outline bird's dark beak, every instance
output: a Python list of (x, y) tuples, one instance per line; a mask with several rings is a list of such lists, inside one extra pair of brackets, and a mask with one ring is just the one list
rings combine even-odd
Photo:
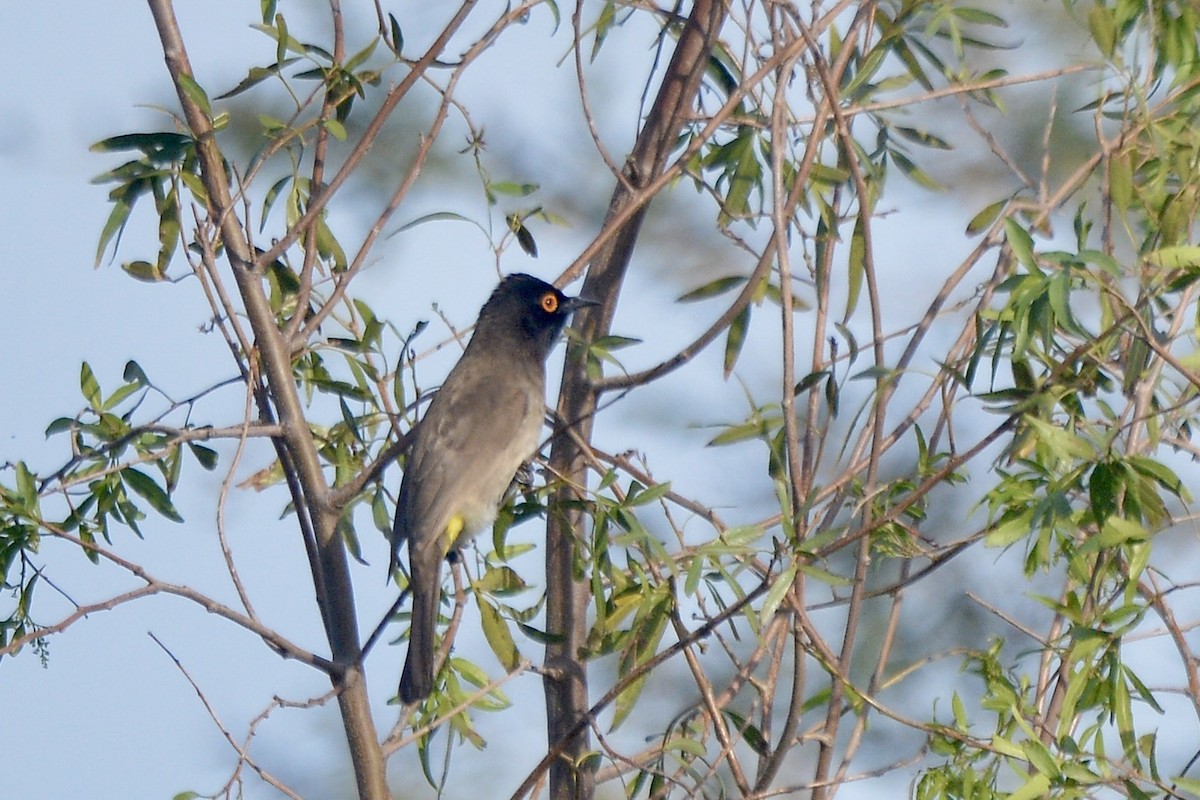
[(572, 312), (583, 307), (597, 306), (601, 304), (600, 300), (595, 300), (590, 298), (580, 297), (568, 297), (565, 304), (567, 312)]

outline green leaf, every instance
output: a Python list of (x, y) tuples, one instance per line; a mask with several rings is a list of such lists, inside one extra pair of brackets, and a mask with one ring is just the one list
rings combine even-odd
[(215, 100), (223, 100), (237, 96), (269, 78), (278, 75), (282, 69), (299, 60), (297, 57), (292, 57), (266, 67), (251, 67), (246, 78), (231, 90), (216, 97)]
[(127, 150), (138, 150), (148, 157), (154, 164), (164, 164), (180, 160), (186, 152), (192, 149), (194, 143), (191, 136), (173, 132), (140, 133), (124, 134), (108, 138), (94, 144), (89, 148), (91, 152), (117, 152)]
[(519, 197), (524, 197), (534, 193), (538, 190), (539, 185), (535, 183), (521, 183), (509, 181), (500, 181), (489, 184), (489, 188), (493, 193)]
[(1126, 151), (1110, 158), (1108, 162), (1108, 185), (1109, 194), (1117, 210), (1123, 213), (1128, 210), (1135, 196), (1133, 167), (1130, 154)]
[(960, 6), (954, 6), (953, 11), (954, 15), (967, 22), (975, 24), (1007, 28), (1009, 24), (1003, 18), (989, 11), (983, 9)]
[(1117, 35), (1117, 30), (1113, 11), (1101, 4), (1096, 4), (1089, 9), (1088, 16), (1088, 24), (1093, 40), (1103, 56), (1107, 58), (1112, 58), (1115, 50)]
[(346, 141), (348, 135), (344, 124), (335, 119), (328, 119), (323, 122), (324, 128), (336, 139), (340, 141)]
[(925, 131), (906, 127), (897, 126), (890, 129), (904, 138), (927, 147), (943, 150), (952, 150), (953, 146), (947, 141)]
[(211, 120), (213, 116), (212, 106), (204, 89), (195, 81), (194, 77), (186, 73), (180, 73), (178, 80), (181, 89), (186, 97), (193, 103)]
[(829, 370), (820, 370), (816, 372), (810, 373), (800, 380), (795, 386), (792, 393), (797, 396), (810, 390), (820, 382), (824, 378), (831, 374)]
[(59, 417), (50, 423), (47, 427), (44, 435), (48, 438), (53, 435), (72, 429), (77, 424), (77, 420), (67, 417)]
[[(754, 726), (750, 721), (738, 714), (727, 709), (723, 709), (722, 713), (732, 722), (736, 730), (755, 753), (761, 756), (767, 756), (770, 752), (770, 746), (758, 727)], [(700, 756), (704, 755), (703, 751)]]
[(1119, 517), (1109, 517), (1105, 522), (1098, 533), (1088, 538), (1080, 549), (1080, 553), (1094, 550), (1114, 547), (1135, 541), (1143, 541), (1149, 538), (1149, 533), (1137, 522)]
[(1044, 774), (1039, 772), (1029, 778), (1025, 784), (1015, 791), (1007, 796), (1007, 800), (1037, 800), (1047, 796), (1047, 792), (1050, 787), (1050, 778)]
[(729, 326), (726, 342), (723, 373), (726, 379), (730, 376), (740, 354), (745, 341), (751, 314), (751, 307), (748, 303), (737, 315)]
[(1189, 778), (1182, 776), (1178, 776), (1171, 779), (1171, 781), (1177, 788), (1196, 796), (1200, 796), (1200, 779)]
[(1059, 763), (1047, 746), (1037, 739), (1031, 739), (1023, 742), (1022, 747), (1030, 764), (1042, 774), (1053, 780), (1058, 778), (1062, 774)]
[(747, 279), (743, 276), (728, 276), (718, 278), (684, 294), (678, 298), (676, 302), (692, 302), (705, 299), (725, 293), (735, 287), (745, 283)]
[(1145, 260), (1152, 265), (1169, 269), (1195, 269), (1200, 268), (1200, 246), (1187, 245), (1161, 248), (1146, 254)]
[(144, 260), (136, 260), (131, 262), (122, 263), (121, 269), (136, 280), (147, 283), (158, 283), (167, 279), (165, 275), (158, 264), (149, 262)]
[(866, 249), (863, 214), (859, 214), (856, 220), (850, 244), (848, 264), (848, 282), (846, 307), (843, 320), (849, 320), (853, 314), (859, 298), (866, 270)]
[(190, 451), (204, 470), (208, 471), (212, 471), (218, 464), (219, 455), (216, 451), (208, 447), (195, 443), (189, 443), (188, 446)]
[(761, 438), (765, 433), (764, 427), (761, 421), (752, 420), (747, 422), (726, 427), (723, 431), (711, 439), (706, 446), (721, 446), (752, 439)]
[(391, 35), (391, 41), (390, 45), (394, 53), (397, 57), (401, 57), (404, 42), (404, 38), (401, 27), (393, 14), (389, 13), (389, 23)]
[(509, 214), (506, 220), (511, 231), (513, 232), (522, 251), (531, 257), (536, 258), (538, 255), (538, 250), (535, 239), (532, 234), (522, 220), (519, 215), (513, 214)]
[(528, 588), (526, 582), (510, 567), (502, 565), (488, 567), (484, 574), (472, 586), (478, 592), (484, 592), (499, 596), (518, 594)]
[(519, 666), (521, 658), (506, 621), (501, 616), (495, 606), (485, 601), (477, 593), (478, 603), (483, 631), (487, 641), (500, 663), (506, 671), (512, 672)]
[(147, 501), (152, 507), (166, 518), (175, 522), (183, 522), (183, 519), (173, 505), (167, 492), (151, 477), (133, 467), (128, 467), (120, 472), (123, 482), (137, 494)]
[(1117, 510), (1117, 498), (1120, 485), (1118, 478), (1118, 473), (1109, 462), (1099, 462), (1093, 469), (1088, 481), (1090, 509), (1095, 520), (1098, 525), (1103, 525), (1106, 519)]
[(1005, 547), (1023, 538), (1031, 533), (1033, 528), (1032, 513), (1028, 510), (1022, 509), (1015, 513), (1011, 512), (1003, 516), (999, 522), (985, 537), (985, 543), (990, 547)]
[(101, 390), (97, 379), (89, 364), (86, 361), (81, 364), (80, 384), (81, 392), (83, 396), (88, 402), (92, 409), (98, 412), (102, 410)]
[(364, 63), (370, 58), (378, 44), (379, 38), (374, 38), (368, 44), (344, 63), (342, 67), (346, 72), (351, 72)]
[(36, 476), (28, 468), (25, 462), (21, 461), (16, 464), (15, 475), (17, 493), (26, 511), (33, 511), (37, 506), (38, 501)]
[(128, 383), (133, 383), (139, 386), (146, 386), (150, 385), (150, 381), (147, 375), (136, 361), (131, 360), (126, 363), (123, 373), (123, 379)]
[(104, 253), (110, 242), (115, 238), (118, 244), (133, 207), (131, 202), (120, 196), (113, 201), (113, 208), (102, 230), (97, 247), (94, 267), (99, 267), (103, 260)]
[(993, 203), (987, 206), (975, 215), (968, 223), (966, 230), (967, 236), (974, 236), (988, 229), (999, 216), (1008, 203), (1007, 198)]
[(143, 387), (135, 383), (126, 383), (116, 389), (103, 404), (103, 411), (109, 411), (119, 405), (127, 397), (143, 388)]
[(636, 492), (631, 490), (627, 496), (626, 505), (630, 507), (635, 507), (645, 505), (656, 501), (668, 493), (671, 487), (671, 483), (666, 481)]
[(902, 173), (918, 184), (930, 190), (940, 190), (945, 188), (916, 165), (912, 160), (897, 151), (891, 150), (890, 155)]
[(1003, 220), (1008, 243), (1014, 255), (1022, 265), (1032, 269), (1036, 267), (1036, 260), (1034, 256), (1033, 241), (1029, 233), (1010, 217)]
[(783, 570), (779, 575), (772, 579), (772, 584), (765, 597), (759, 613), (764, 625), (768, 622), (778, 608), (787, 592), (792, 586), (798, 570), (797, 564), (793, 563)]
[(388, 234), (387, 238), (393, 236), (422, 224), (434, 221), (456, 221), (469, 223), (477, 228), (487, 236), (487, 231), (475, 221), (461, 214), (454, 212), (446, 212), (434, 212), (423, 215), (403, 225), (396, 230)]

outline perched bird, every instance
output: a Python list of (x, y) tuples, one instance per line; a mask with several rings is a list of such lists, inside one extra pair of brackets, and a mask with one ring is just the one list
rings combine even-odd
[(592, 302), (566, 296), (551, 285), (526, 274), (514, 274), (503, 279), (482, 308), (471, 341), (430, 404), (418, 428), (404, 472), (393, 526), (391, 568), (393, 575), (402, 542), (408, 542), (412, 602), (409, 647), (399, 687), (401, 701), (408, 705), (427, 697), (433, 689), (436, 626), (440, 596), (442, 561), (491, 523), (517, 470), (533, 455), (539, 442), (544, 414), (546, 360), (573, 309)]

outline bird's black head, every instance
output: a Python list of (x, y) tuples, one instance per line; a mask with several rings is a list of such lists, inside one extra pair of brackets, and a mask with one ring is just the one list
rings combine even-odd
[(569, 297), (548, 283), (527, 274), (517, 273), (504, 278), (481, 310), (472, 344), (478, 340), (494, 342), (511, 342), (512, 346), (531, 347), (533, 356), (545, 360), (571, 314), (578, 307), (591, 304), (590, 301)]

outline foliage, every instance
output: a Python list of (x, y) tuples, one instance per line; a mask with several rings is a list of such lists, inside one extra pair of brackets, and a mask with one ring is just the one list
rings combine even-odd
[[(386, 798), (386, 758), (414, 744), (429, 782), (441, 783), (434, 737), (483, 748), (479, 713), (517, 713), (501, 684), (530, 670), (544, 644), (549, 747), (512, 796), (532, 796), (548, 770), (552, 797), (589, 796), (597, 784), (618, 782), (628, 798), (832, 795), (852, 780), (904, 780), (917, 798), (1181, 797), (1200, 789), (1190, 756), (1164, 750), (1164, 740), (1197, 740), (1163, 696), (1176, 692), (1200, 718), (1200, 662), (1187, 638), (1195, 581), (1169, 541), (1192, 499), (1181, 456), (1195, 456), (1197, 278), (1197, 11), (1186, 3), (1069, 5), (1060, 23), (1086, 32), (1093, 52), (1037, 73), (1008, 73), (1022, 58), (1020, 39), (994, 9), (951, 0), (816, 4), (581, 5), (569, 24), (553, 1), (446, 8), (444, 28), (419, 36), (381, 9), (374, 35), (352, 42), (336, 2), (324, 45), (304, 42), (289, 28), (287, 4), (260, 3), (263, 47), (239, 84), (222, 93), (175, 54), (170, 3), (151, 0), (181, 108), (172, 128), (109, 137), (95, 149), (122, 163), (101, 175), (113, 206), (96, 257), (138, 252), (120, 265), (135, 280), (203, 294), (236, 375), (180, 402), (130, 360), (119, 386), (81, 365), (82, 410), (47, 427), (64, 452), (61, 468), (42, 474), (14, 463), (0, 488), (0, 573), (13, 598), (0, 629), (0, 656), (29, 646), (45, 658), (49, 640), (88, 612), (42, 622), (37, 602), (61, 542), (126, 571), (143, 585), (106, 608), (166, 591), (192, 601), (329, 676), (344, 720), (361, 798)], [(547, 481), (519, 482), (488, 541), (453, 570), (437, 691), (380, 737), (360, 677), (384, 631), (404, 639), (404, 606), (361, 642), (346, 558), (385, 550), (405, 437), (420, 416), (418, 322), (383, 319), (354, 286), (381, 235), (419, 225), (473, 224), (486, 237), (498, 267), (513, 245), (534, 257), (539, 226), (566, 221), (539, 175), (503, 177), (457, 87), (494, 43), (534, 19), (570, 48), (598, 156), (617, 176), (607, 219), (562, 279), (588, 274), (583, 290), (604, 304), (572, 330)], [(286, 515), (308, 557), (330, 652), (312, 653), (259, 621), (230, 559), (241, 608), (156, 579), (126, 557), (122, 527), (143, 537), (150, 514), (183, 524), (174, 494), (199, 468), (226, 473), (221, 508), (245, 446), (269, 442), (275, 463), (248, 481)], [(638, 397), (679, 369), (699, 388), (765, 368), (776, 390), (745, 390), (746, 416), (712, 428), (696, 461), (733, 472), (754, 446), (759, 472), (738, 477), (774, 502), (727, 512), (656, 475), (650, 458), (612, 453), (590, 424), (611, 398)], [(710, 275), (668, 275), (696, 335), (676, 352), (655, 353), (655, 324), (614, 332), (611, 321), (637, 274), (629, 259), (643, 225), (686, 228), (680, 218), (642, 218), (650, 202), (699, 212), (736, 255)], [(960, 191), (945, 153), (974, 147), (1005, 179), (989, 198), (965, 191), (968, 254), (956, 264), (950, 246), (918, 254), (923, 275), (902, 298), (885, 290), (898, 255), (877, 244), (892, 207), (920, 190)], [(338, 231), (330, 215), (391, 117), (420, 114), (416, 85), (437, 94), (416, 150), (359, 240)], [(613, 159), (597, 130), (586, 77), (615, 70), (606, 53), (651, 28), (660, 51), (649, 74), (619, 78), (653, 86), (629, 160)], [(944, 564), (975, 551), (1020, 556), (1014, 575), (948, 592), (956, 616), (981, 608), (997, 626), (986, 640), (962, 625), (952, 643), (920, 632)], [(395, 225), (452, 118), (470, 132), (467, 148), (453, 150), (485, 200), (479, 219), (446, 207)], [(1056, 91), (1082, 71), (1092, 92), (1066, 124), (1050, 105), (1038, 154), (1023, 153), (996, 130), (1019, 86)], [(544, 582), (508, 535), (514, 523), (544, 518), (551, 532)], [(245, 415), (209, 427), (193, 412), (222, 392), (244, 391)], [(157, 219), (157, 243), (121, 241), (127, 222), (140, 212)], [(461, 627), (476, 620), (493, 658), (449, 646)], [(279, 788), (271, 768), (244, 749), (229, 785), (242, 781), (242, 765)], [(682, 690), (670, 716), (647, 693), (667, 677)], [(869, 744), (889, 735), (909, 748), (883, 762)], [(290, 101), (287, 114), (252, 113), (244, 102)], [(1012, 594), (1034, 598), (1043, 613), (1013, 616)], [(1135, 652), (1150, 647), (1164, 666), (1150, 677)], [(771, 337), (782, 357), (766, 365), (755, 348)], [(720, 340), (720, 369), (695, 357)]]

